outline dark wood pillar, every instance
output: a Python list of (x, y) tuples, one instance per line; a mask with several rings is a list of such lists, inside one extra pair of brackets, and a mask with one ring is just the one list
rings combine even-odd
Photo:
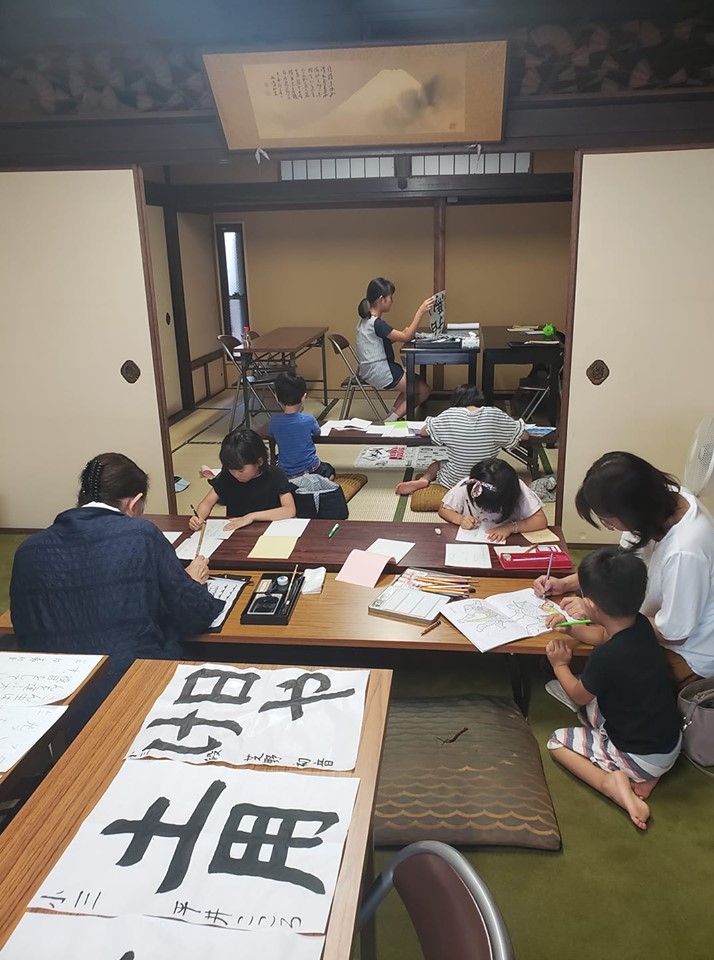
[[(438, 292), (445, 289), (446, 283), (446, 251), (445, 247), (446, 241), (446, 198), (439, 198), (434, 200), (433, 209), (434, 213), (433, 222), (433, 253), (434, 257), (433, 280), (433, 292)], [(444, 370), (443, 365), (433, 366), (433, 390), (442, 390), (444, 385)]]

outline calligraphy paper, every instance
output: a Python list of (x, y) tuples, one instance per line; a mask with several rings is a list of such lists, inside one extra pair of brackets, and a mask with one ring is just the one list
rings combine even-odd
[(548, 630), (546, 623), (547, 618), (557, 612), (567, 619), (565, 612), (551, 599), (538, 597), (531, 587), (523, 590), (494, 595), (487, 600), (473, 599), (458, 601), (448, 604), (441, 613), (481, 652), (527, 637), (535, 636)]
[(264, 534), (258, 538), (248, 555), (249, 558), (281, 559), (285, 559), (289, 558), (297, 542), (297, 536), (268, 536)]
[(352, 550), (335, 578), (335, 580), (361, 586), (374, 587), (391, 557), (361, 550)]
[(378, 554), (392, 558), (398, 563), (402, 560), (405, 555), (415, 546), (415, 542), (411, 542), (379, 538), (367, 548), (367, 552)]
[(66, 709), (66, 706), (23, 706), (3, 704), (0, 708), (0, 774), (6, 772), (25, 755), (28, 751), (59, 719)]
[(1, 652), (0, 657), (0, 704), (47, 705), (63, 701), (75, 692), (103, 658), (96, 655), (50, 654), (35, 653)]
[(212, 577), (207, 581), (206, 585), (209, 592), (213, 597), (220, 600), (224, 603), (224, 607), (211, 624), (210, 627), (215, 630), (221, 626), (230, 612), (242, 589), (246, 586), (248, 579), (238, 580), (219, 577)]
[(294, 933), (324, 933), (360, 779), (352, 778), (249, 771), (219, 767), (127, 760), (30, 902), (31, 906), (63, 912), (115, 916), (131, 913), (177, 919), (204, 924), (219, 914), (230, 929), (245, 924), (245, 917), (264, 916), (280, 930), (287, 921)]
[(268, 537), (293, 537), (297, 539), (302, 535), (309, 524), (309, 519), (292, 518), (287, 519), (272, 521), (262, 535)]
[(451, 566), (473, 568), (491, 568), (491, 563), (489, 549), (485, 544), (457, 544), (446, 544), (445, 551), (445, 566)]
[(172, 544), (183, 534), (180, 532), (162, 531), (164, 537)]
[(252, 764), (338, 770), (354, 770), (361, 735), (368, 670), (334, 670), (306, 671), (299, 667), (265, 670), (249, 667), (243, 669), (223, 664), (177, 665), (174, 676), (152, 707), (127, 754), (127, 758), (158, 757), (201, 763), (215, 760), (234, 765)]
[(228, 957), (241, 958), (260, 956), (261, 960), (320, 960), (325, 937), (301, 935), (257, 925), (261, 917), (253, 917), (260, 932), (228, 931), (223, 927), (224, 919), (220, 917), (214, 921), (214, 928), (187, 924), (180, 921), (130, 915), (112, 918), (62, 914), (48, 914), (27, 912), (0, 953), (2, 960), (127, 960), (222, 960)]

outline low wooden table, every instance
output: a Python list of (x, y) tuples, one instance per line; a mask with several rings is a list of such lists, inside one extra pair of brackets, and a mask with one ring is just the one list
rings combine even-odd
[(243, 371), (242, 383), (245, 417), (245, 426), (250, 426), (250, 415), (248, 377), (250, 366), (254, 359), (262, 359), (266, 361), (278, 355), (286, 361), (289, 357), (291, 367), (296, 367), (297, 359), (310, 349), (319, 348), (321, 352), (322, 368), (322, 378), (316, 382), (321, 384), (324, 406), (322, 417), (337, 401), (329, 401), (327, 391), (327, 365), (325, 343), (325, 336), (329, 327), (299, 327), (279, 327), (259, 337), (254, 337), (251, 341), (250, 347), (242, 347), (236, 354), (240, 360)]
[[(509, 578), (509, 574), (500, 567), (494, 548), (489, 546), (492, 568), (447, 567), (445, 563), (445, 545), (456, 542), (458, 527), (435, 516), (433, 523), (340, 520), (338, 531), (331, 537), (327, 536), (335, 523), (330, 520), (311, 520), (288, 559), (251, 559), (248, 555), (269, 524), (258, 521), (235, 531), (210, 557), (210, 569), (291, 570), (296, 566), (324, 566), (330, 571), (338, 572), (352, 549), (366, 549), (378, 538), (415, 542), (415, 546), (398, 562), (389, 562), (385, 569), (392, 573), (402, 572), (408, 567), (424, 568), (446, 572), (476, 572), (479, 577), (496, 578)], [(147, 516), (162, 530), (189, 534), (188, 516)], [(528, 545), (528, 541), (521, 535), (512, 535), (504, 546)], [(558, 537), (558, 546), (567, 549), (561, 528), (553, 526), (552, 530)], [(519, 576), (531, 572), (534, 578), (544, 570), (540, 567), (531, 571), (519, 571)], [(557, 570), (558, 577), (573, 573), (572, 568)]]
[[(446, 652), (481, 655), (465, 636), (443, 618), (435, 628), (424, 634), (422, 626), (369, 613), (367, 607), (392, 580), (392, 576), (382, 576), (376, 588), (365, 588), (337, 581), (334, 573), (327, 573), (322, 593), (318, 595), (303, 595), (299, 599), (287, 626), (243, 625), (239, 619), (257, 579), (254, 575), (218, 633), (208, 633), (196, 638), (208, 644), (236, 644), (236, 654), (245, 644), (280, 648), (284, 646), (295, 647), (302, 652), (303, 648), (316, 647), (345, 652), (339, 663), (350, 663), (349, 651), (377, 650), (397, 654), (407, 651)], [(543, 656), (548, 642), (555, 634), (551, 631), (493, 649), (490, 653), (507, 655), (513, 698), (526, 716), (530, 698), (530, 675), (523, 667), (522, 656)], [(475, 597), (484, 598), (497, 594), (526, 588), (532, 585), (532, 580), (490, 577), (477, 581)], [(588, 656), (592, 647), (573, 643), (573, 651), (576, 656)], [(251, 576), (251, 571), (245, 570), (244, 575)], [(264, 565), (264, 570), (271, 570), (270, 565)]]
[[(0, 772), (0, 804), (7, 804), (11, 801), (18, 801), (6, 815), (0, 815), (0, 826), (12, 815), (12, 811), (24, 800), (27, 790), (20, 790), (26, 777), (36, 778), (42, 752), (48, 750), (53, 739), (60, 733), (77, 710), (81, 709), (87, 695), (95, 683), (102, 675), (108, 667), (108, 657), (101, 658), (94, 668), (71, 695), (56, 704), (67, 708), (47, 732), (40, 737), (16, 763), (5, 772)], [(0, 634), (12, 632), (9, 611), (0, 618)]]
[[(0, 838), (0, 947), (5, 943), (39, 885), (54, 866), (84, 820), (118, 772), (125, 754), (153, 703), (173, 675), (176, 661), (136, 661)], [(336, 886), (322, 960), (349, 960), (354, 932), (364, 865), (370, 844), (371, 824), (386, 722), (391, 676), (390, 671), (372, 670), (368, 682), (360, 747), (354, 773), (360, 783)], [(347, 774), (311, 770), (309, 776), (343, 776)], [(272, 670), (272, 665), (249, 665)], [(290, 773), (305, 775), (291, 768)]]

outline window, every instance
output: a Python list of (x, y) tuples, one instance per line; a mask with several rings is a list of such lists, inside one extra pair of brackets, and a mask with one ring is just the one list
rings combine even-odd
[(225, 331), (235, 337), (241, 339), (244, 328), (249, 327), (246, 284), (243, 235), (242, 225), (217, 226), (218, 252), (219, 267)]
[(411, 157), (411, 176), (420, 176), (496, 174), (531, 173), (531, 154), (526, 152), (482, 153), (474, 153), (463, 154), (415, 155)]
[(385, 157), (356, 157), (298, 160), (281, 160), (280, 165), (280, 180), (310, 180), (359, 179), (389, 177), (395, 177), (395, 159), (392, 155)]

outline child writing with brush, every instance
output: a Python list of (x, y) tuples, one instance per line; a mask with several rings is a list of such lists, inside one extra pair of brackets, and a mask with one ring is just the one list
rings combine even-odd
[[(638, 612), (647, 589), (647, 568), (636, 554), (605, 546), (584, 557), (578, 572), (584, 607), (593, 623), (602, 629), (606, 640), (592, 650), (581, 677), (575, 677), (570, 668), (572, 649), (564, 639), (551, 639), (545, 652), (557, 678), (545, 685), (548, 692), (578, 714), (582, 726), (557, 729), (551, 736), (547, 745), (557, 763), (626, 810), (636, 827), (644, 831), (651, 812), (646, 801), (661, 776), (673, 766), (681, 747), (681, 722), (663, 651), (648, 619)], [(561, 614), (553, 614), (547, 625), (563, 631)]]
[(222, 469), (218, 476), (209, 481), (212, 489), (201, 501), (189, 522), (190, 529), (195, 531), (202, 527), (216, 504), (224, 504), (229, 521), (225, 529), (237, 529), (259, 520), (269, 521), (294, 518), (296, 514), (295, 502), (288, 479), (281, 469), (269, 465), (267, 451), (261, 437), (251, 429), (239, 428), (228, 434), (221, 445), (220, 458)]

